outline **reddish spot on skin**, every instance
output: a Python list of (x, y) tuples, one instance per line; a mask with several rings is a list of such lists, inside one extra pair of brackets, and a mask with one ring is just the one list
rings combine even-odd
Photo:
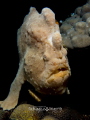
[(59, 23), (56, 19), (55, 23), (59, 25)]

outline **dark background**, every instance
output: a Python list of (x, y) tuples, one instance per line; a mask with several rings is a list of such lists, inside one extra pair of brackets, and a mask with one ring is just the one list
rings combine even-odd
[[(26, 14), (28, 14), (30, 6), (36, 7), (36, 8), (40, 13), (42, 9), (42, 8), (47, 7), (51, 8), (54, 11), (56, 18), (57, 21), (64, 20), (69, 17), (70, 17), (71, 13), (73, 13), (76, 8), (83, 5), (88, 1), (86, 0), (44, 0), (41, 1), (37, 0), (20, 0), (16, 1), (3, 1), (0, 5), (1, 5), (0, 10), (0, 34), (0, 67), (1, 71), (0, 78), (0, 100), (1, 100), (5, 99), (8, 94), (11, 82), (13, 81), (16, 75), (18, 68), (19, 61), (17, 45), (17, 30), (21, 25)], [(81, 56), (76, 54), (81, 51), (71, 52), (69, 55), (68, 55), (72, 72), (72, 78), (70, 78), (70, 82), (71, 96), (68, 100), (67, 96), (64, 101), (64, 102), (68, 101), (71, 106), (78, 109), (80, 111), (85, 113), (89, 113), (90, 109), (89, 98), (89, 91), (88, 87), (90, 86), (88, 81), (87, 80), (87, 79), (90, 73), (85, 71), (89, 70), (86, 64), (90, 59), (86, 60), (85, 58), (89, 53), (90, 52), (87, 53), (88, 50), (84, 52), (84, 54), (81, 52)], [(84, 79), (87, 83), (88, 84), (85, 84)], [(83, 63), (85, 65), (82, 67)], [(84, 77), (80, 77), (83, 75), (84, 75)], [(85, 74), (83, 71), (84, 68)], [(25, 99), (25, 95), (24, 96), (24, 101)], [(83, 61), (83, 62), (80, 61), (84, 60)], [(82, 72), (79, 71), (83, 70), (82, 71)], [(25, 94), (26, 94), (27, 93), (22, 93)], [(60, 102), (59, 99), (58, 102)]]

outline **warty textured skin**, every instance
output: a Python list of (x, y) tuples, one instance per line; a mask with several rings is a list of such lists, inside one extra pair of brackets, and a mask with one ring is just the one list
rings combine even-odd
[(63, 48), (61, 34), (60, 36), (59, 26), (55, 21), (55, 15), (52, 11), (51, 9), (47, 8), (42, 9), (42, 10), (41, 14), (38, 13), (35, 8), (31, 7), (30, 9), (30, 13), (26, 16), (22, 25), (18, 31), (18, 35), (17, 42), (20, 58), (19, 68), (16, 76), (14, 80), (11, 85), (9, 94), (7, 98), (3, 101), (1, 101), (1, 107), (5, 110), (9, 110), (13, 108), (17, 105), (18, 101), (19, 94), (22, 85), (26, 80), (35, 87), (36, 91), (37, 91), (43, 94), (62, 94), (66, 92), (67, 90), (67, 82), (70, 75), (70, 68), (68, 62), (67, 56), (67, 52), (65, 48)]

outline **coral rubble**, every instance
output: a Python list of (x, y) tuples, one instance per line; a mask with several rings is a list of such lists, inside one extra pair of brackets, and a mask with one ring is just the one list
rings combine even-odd
[(22, 104), (20, 105), (16, 108), (15, 109), (11, 114), (10, 117), (11, 120), (15, 119), (18, 120), (39, 120), (39, 115), (37, 111), (35, 109), (37, 108), (35, 106), (28, 104)]
[(80, 48), (85, 47), (90, 45), (90, 1), (88, 0), (88, 2), (84, 5), (80, 7), (76, 8), (75, 13), (74, 11), (74, 15), (69, 18), (66, 19), (62, 24), (60, 28), (62, 36), (63, 43), (66, 47), (74, 49), (72, 48)]

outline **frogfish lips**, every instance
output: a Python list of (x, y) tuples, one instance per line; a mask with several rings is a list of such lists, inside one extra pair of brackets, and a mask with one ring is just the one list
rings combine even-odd
[(57, 84), (64, 82), (70, 75), (70, 71), (69, 70), (65, 70), (63, 71), (59, 71), (55, 73), (52, 74), (47, 80), (48, 83), (50, 84), (55, 83), (59, 83)]

